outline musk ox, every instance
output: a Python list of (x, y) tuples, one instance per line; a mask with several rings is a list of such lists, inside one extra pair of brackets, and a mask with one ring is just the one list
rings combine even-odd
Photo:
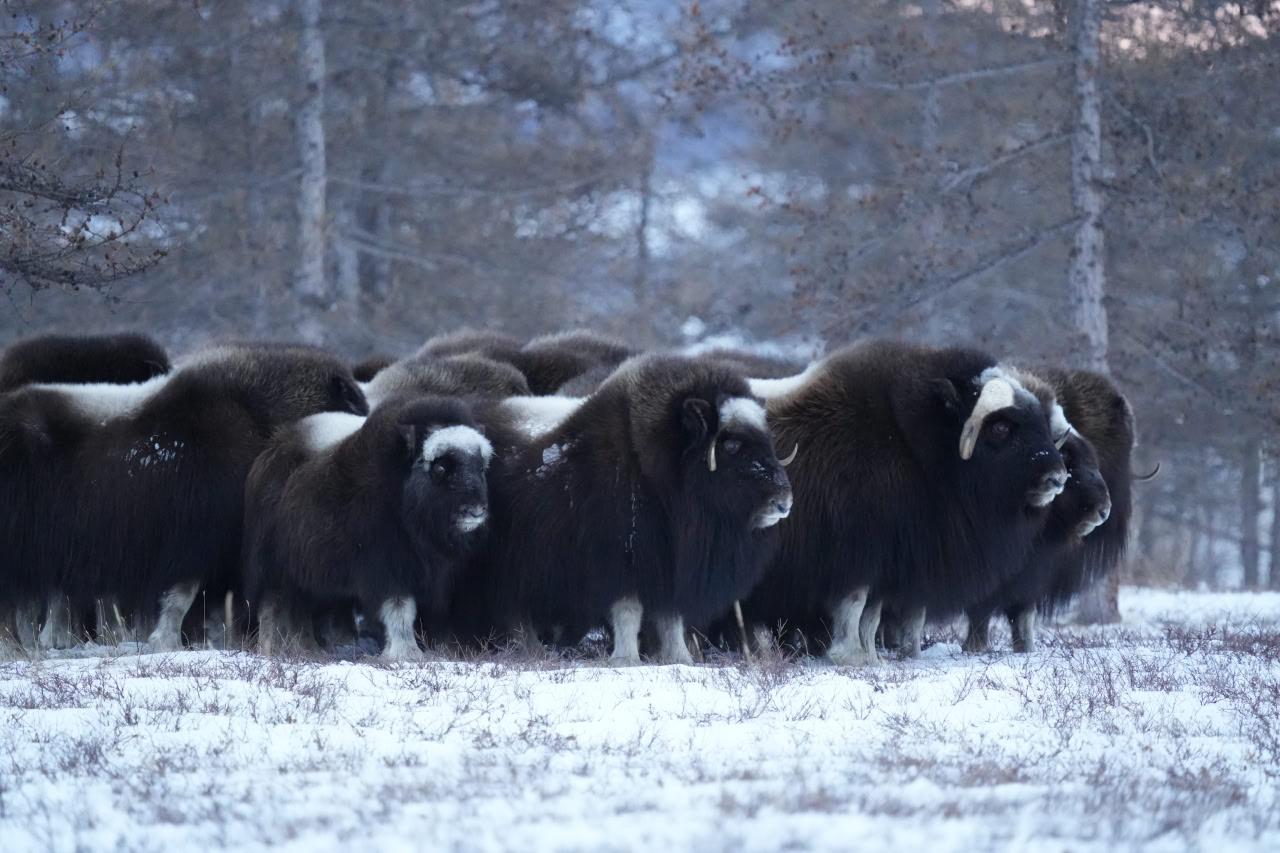
[(352, 373), (357, 382), (368, 383), (381, 371), (395, 363), (396, 359), (386, 355), (374, 354), (352, 365)]
[(276, 427), (322, 411), (365, 413), (367, 405), (348, 368), (332, 356), (307, 346), (230, 345), (196, 353), (165, 379), (136, 386), (32, 386), (5, 397), (1, 405), (20, 423), (20, 442), (6, 442), (6, 450), (17, 448), (19, 478), (5, 477), (5, 487), (25, 496), (7, 518), (5, 551), (17, 558), (5, 564), (11, 575), (4, 584), (42, 592), (61, 588), (77, 608), (90, 609), (96, 599), (117, 597), (127, 609), (146, 615), (160, 602), (159, 618), (149, 640), (156, 649), (180, 646), (182, 618), (203, 586), (222, 594), (234, 581), (239, 558), (245, 477)]
[(779, 553), (762, 582), (743, 605), (747, 618), (759, 625), (787, 624), (818, 634), (829, 631), (828, 655), (835, 662), (875, 662), (875, 635), (882, 605), (887, 604), (922, 626), (925, 610), (943, 614), (991, 592), (1010, 568), (1020, 567), (1066, 477), (1044, 405), (1011, 371), (983, 352), (959, 348), (937, 348), (887, 341), (868, 341), (834, 353), (792, 379), (752, 385), (768, 396), (769, 423), (780, 446), (802, 448), (791, 474), (795, 497), (794, 518), (780, 529)]
[(473, 355), (430, 357), (417, 356), (394, 363), (381, 371), (369, 382), (361, 385), (371, 406), (377, 406), (381, 401), (400, 396), (426, 396), (499, 398), (529, 395), (530, 391), (524, 376), (517, 368), (507, 363)]
[(246, 593), (258, 617), (260, 650), (269, 654), (278, 642), (295, 637), (312, 646), (312, 615), (323, 608), (352, 601), (380, 619), (385, 632), (384, 656), (395, 659), (421, 658), (413, 631), (419, 601), (438, 614), (445, 606), (452, 576), (481, 540), (488, 515), (486, 474), (493, 446), (477, 428), (468, 405), (458, 400), (438, 398), (399, 399), (380, 404), (367, 419), (341, 414), (313, 415), (284, 430), (255, 463), (246, 485), (246, 520), (243, 558)]
[(122, 384), (141, 383), (169, 372), (171, 368), (169, 357), (160, 345), (145, 335), (129, 333), (120, 334), (75, 336), (63, 335), (41, 335), (14, 343), (0, 355), (0, 392), (11, 391), (24, 385), (38, 383), (99, 383)]
[(418, 352), (418, 356), (437, 356), (476, 355), (510, 364), (518, 369), (525, 376), (531, 393), (535, 395), (549, 395), (559, 393), (568, 382), (590, 372), (595, 373), (598, 381), (636, 352), (613, 338), (587, 331), (576, 330), (538, 337), (521, 346), (517, 339), (499, 333), (466, 331), (430, 339)]
[(489, 481), (493, 523), (490, 540), (456, 597), (458, 613), (483, 600), (490, 621), (479, 625), (588, 628), (606, 622), (612, 627), (614, 659), (637, 661), (643, 616), (657, 629), (662, 661), (689, 662), (684, 625), (718, 616), (756, 583), (771, 542), (772, 527), (790, 512), (791, 495), (786, 473), (776, 457), (762, 407), (743, 378), (720, 365), (677, 356), (648, 355), (627, 362), (594, 394), (582, 401), (529, 397), (489, 405), (483, 419), (499, 453)]
[(1036, 608), (1054, 586), (1059, 575), (1081, 560), (1087, 537), (1108, 520), (1111, 510), (1111, 501), (1092, 443), (1073, 430), (1062, 445), (1060, 451), (1068, 473), (1067, 484), (1051, 505), (1044, 527), (1037, 538), (1023, 568), (1006, 579), (994, 593), (966, 607), (968, 633), (963, 648), (969, 652), (982, 652), (989, 648), (988, 628), (991, 616), (999, 611), (1006, 616), (1012, 629), (1015, 651), (1033, 651)]

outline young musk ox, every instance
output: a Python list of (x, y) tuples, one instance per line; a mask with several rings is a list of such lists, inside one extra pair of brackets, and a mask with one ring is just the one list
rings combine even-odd
[(761, 403), (751, 396), (747, 381), (722, 366), (677, 356), (649, 355), (625, 362), (595, 394), (579, 402), (560, 398), (523, 398), (489, 405), (484, 421), (499, 453), (489, 482), (494, 525), (489, 544), (455, 596), (458, 613), (481, 601), (488, 605), (489, 625), (530, 630), (558, 626), (587, 628), (607, 621), (613, 630), (613, 658), (637, 662), (643, 616), (657, 629), (662, 661), (689, 662), (684, 625), (718, 616), (755, 584), (772, 540), (770, 529), (790, 512), (791, 492), (785, 471), (775, 455)]
[(998, 611), (1004, 613), (1011, 626), (1015, 651), (1028, 652), (1033, 650), (1036, 608), (1052, 589), (1059, 575), (1081, 561), (1088, 537), (1109, 518), (1111, 501), (1092, 443), (1073, 430), (1059, 449), (1068, 473), (1068, 481), (1062, 493), (1051, 504), (1046, 522), (1035, 542), (1024, 568), (1013, 574), (991, 595), (966, 607), (968, 633), (963, 647), (966, 652), (983, 652), (989, 649), (988, 629), (991, 616)]
[[(96, 598), (115, 599), (144, 617), (160, 602), (159, 617), (149, 642), (156, 649), (180, 648), (182, 618), (203, 586), (220, 594), (233, 586), (239, 559), (245, 478), (253, 461), (279, 426), (321, 411), (364, 413), (368, 407), (347, 366), (323, 351), (303, 346), (229, 345), (202, 351), (189, 358), (162, 382), (116, 388), (101, 386), (32, 386), (6, 398), (5, 405), (28, 410), (21, 423), (41, 449), (18, 482), (6, 481), (6, 487), (24, 490), (27, 499), (8, 520), (8, 532), (25, 550), (15, 563), (24, 583), (37, 588), (63, 590), (77, 607), (91, 607)], [(53, 540), (39, 532), (48, 528), (59, 532)]]
[(24, 385), (38, 383), (65, 383), (72, 384), (95, 383), (123, 384), (140, 383), (168, 373), (171, 369), (169, 357), (160, 345), (145, 335), (129, 333), (118, 334), (74, 336), (66, 335), (42, 335), (14, 343), (0, 355), (0, 392), (11, 391)]
[(329, 414), (312, 416), (285, 430), (257, 460), (247, 482), (244, 558), (246, 590), (258, 617), (260, 650), (269, 654), (278, 642), (297, 637), (306, 646), (313, 645), (312, 616), (322, 609), (356, 600), (367, 614), (377, 614), (385, 631), (384, 656), (394, 659), (421, 658), (413, 631), (419, 601), (437, 614), (444, 608), (454, 573), (482, 539), (488, 512), (486, 473), (493, 451), (463, 401), (439, 398), (395, 399), (378, 406), (368, 418)]
[(941, 613), (993, 591), (1010, 567), (1019, 567), (1044, 521), (1047, 506), (1062, 489), (1067, 476), (1043, 405), (1012, 373), (983, 352), (958, 348), (934, 348), (887, 341), (868, 341), (832, 354), (793, 379), (752, 384), (767, 395), (770, 425), (780, 446), (800, 446), (803, 452), (791, 472), (795, 498), (795, 517), (781, 529), (779, 554), (744, 608), (748, 620), (768, 626), (787, 624), (816, 632), (830, 624), (829, 658), (838, 663), (875, 662), (875, 636), (883, 603), (919, 620), (927, 608)]

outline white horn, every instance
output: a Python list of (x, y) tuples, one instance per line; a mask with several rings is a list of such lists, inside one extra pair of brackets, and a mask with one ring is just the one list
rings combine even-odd
[(991, 413), (1014, 405), (1014, 387), (1008, 380), (1003, 378), (991, 378), (983, 387), (971, 413), (962, 430), (959, 449), (961, 458), (966, 461), (971, 458), (976, 446), (977, 440), (986, 419)]
[(717, 468), (715, 452), (715, 447), (717, 438), (713, 436), (713, 438), (710, 444), (708, 454), (708, 468), (710, 472), (715, 472)]
[(785, 467), (789, 466), (796, 458), (798, 451), (798, 441), (793, 448), (792, 452), (786, 459), (780, 460), (780, 464)]

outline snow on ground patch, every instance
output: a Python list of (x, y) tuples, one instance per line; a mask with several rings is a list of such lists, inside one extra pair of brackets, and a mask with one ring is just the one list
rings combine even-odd
[[(4, 850), (246, 848), (337, 849), (726, 849), (830, 848), (1107, 850), (1132, 847), (1275, 850), (1280, 846), (1280, 632), (1274, 610), (1254, 611), (1252, 600), (1173, 599), (1125, 590), (1127, 623), (1096, 629), (1050, 628), (1037, 654), (965, 656), (945, 629), (921, 660), (860, 669), (797, 661), (613, 668), (601, 662), (500, 658), (408, 664), (284, 661), (236, 651), (0, 663), (0, 835)], [(1183, 617), (1158, 624), (1134, 619), (1167, 608)]]

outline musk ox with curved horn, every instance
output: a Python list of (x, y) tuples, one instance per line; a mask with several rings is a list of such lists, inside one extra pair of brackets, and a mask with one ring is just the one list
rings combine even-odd
[[(203, 586), (219, 594), (229, 589), (237, 574), (245, 479), (253, 462), (276, 428), (308, 415), (326, 411), (364, 413), (368, 407), (348, 368), (331, 355), (312, 347), (238, 344), (215, 347), (189, 356), (164, 382), (130, 386), (29, 386), (3, 403), (39, 413), (22, 423), (38, 425), (26, 437), (44, 440), (38, 457), (17, 485), (33, 496), (9, 519), (8, 535), (22, 542), (23, 556), (12, 563), (28, 585), (65, 591), (77, 607), (90, 608), (96, 599), (118, 597), (126, 607), (144, 615), (160, 604), (159, 618), (149, 640), (156, 649), (180, 647), (182, 618)], [(58, 532), (55, 538), (31, 532), (47, 528)]]
[(1044, 406), (1010, 371), (983, 352), (959, 348), (937, 348), (887, 341), (868, 341), (830, 355), (797, 377), (766, 388), (770, 423), (777, 443), (804, 448), (791, 472), (796, 508), (790, 523), (781, 529), (779, 552), (763, 581), (743, 605), (748, 620), (768, 627), (783, 623), (812, 630), (830, 626), (829, 658), (840, 663), (875, 662), (875, 639), (882, 603), (919, 619), (927, 609), (943, 614), (992, 591), (1009, 568), (1020, 566), (1043, 522), (1047, 507), (1064, 486), (1066, 475)]
[(12, 344), (0, 356), (0, 392), (10, 391), (27, 384), (42, 383), (61, 383), (74, 384), (97, 383), (122, 384), (142, 383), (171, 371), (170, 359), (164, 349), (150, 337), (133, 333), (102, 335), (44, 335), (32, 337)]
[(470, 409), (463, 401), (440, 398), (394, 399), (377, 407), (368, 418), (336, 414), (313, 415), (286, 429), (256, 461), (247, 483), (244, 556), (245, 590), (259, 622), (259, 649), (268, 654), (283, 640), (298, 637), (306, 647), (314, 644), (311, 618), (318, 610), (353, 601), (380, 620), (385, 632), (384, 656), (393, 659), (421, 658), (413, 630), (420, 602), (436, 614), (444, 609), (454, 573), (481, 540), (488, 515), (486, 474), (493, 446), (477, 428)]
[(791, 494), (786, 474), (776, 457), (762, 407), (743, 378), (722, 366), (680, 356), (648, 355), (627, 362), (594, 394), (581, 402), (559, 398), (526, 398), (492, 404), (485, 419), (499, 452), (489, 483), (494, 523), (491, 538), (467, 584), (455, 597), (462, 612), (478, 598), (487, 602), (489, 623), (500, 628), (612, 625), (615, 660), (638, 661), (642, 618), (657, 628), (662, 661), (689, 662), (684, 625), (704, 621), (724, 611), (756, 582), (771, 543), (772, 527), (790, 512)]

